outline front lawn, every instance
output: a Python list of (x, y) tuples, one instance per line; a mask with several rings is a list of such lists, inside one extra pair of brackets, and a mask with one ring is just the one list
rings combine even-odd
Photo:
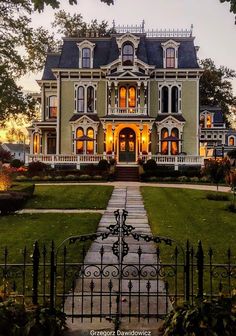
[(148, 213), (149, 220), (153, 234), (156, 235), (167, 236), (176, 240), (184, 246), (188, 239), (196, 247), (198, 240), (202, 240), (203, 246), (207, 254), (209, 247), (213, 249), (216, 257), (224, 258), (227, 250), (230, 246), (236, 255), (236, 249), (235, 245), (236, 235), (236, 214), (226, 210), (226, 206), (230, 202), (222, 201), (206, 200), (207, 191), (169, 188), (143, 187), (141, 188), (145, 206)]
[(46, 186), (36, 185), (34, 195), (26, 204), (26, 208), (40, 209), (105, 209), (110, 198), (113, 188), (112, 186), (80, 185), (67, 185), (59, 186), (55, 185)]

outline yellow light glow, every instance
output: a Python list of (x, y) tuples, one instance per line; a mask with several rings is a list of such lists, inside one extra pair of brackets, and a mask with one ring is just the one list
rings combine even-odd
[(142, 142), (145, 143), (146, 139), (146, 137), (144, 135), (142, 138)]
[(109, 139), (110, 141), (111, 144), (113, 141), (113, 137), (111, 135)]
[(8, 190), (11, 186), (12, 182), (11, 178), (8, 174), (4, 173), (0, 173), (0, 191), (4, 191)]

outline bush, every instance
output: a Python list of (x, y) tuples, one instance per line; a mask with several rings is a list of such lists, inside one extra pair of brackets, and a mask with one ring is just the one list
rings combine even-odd
[(107, 160), (103, 159), (104, 160), (100, 160), (97, 167), (100, 171), (107, 171), (109, 168), (109, 164)]
[(197, 177), (192, 177), (188, 180), (191, 180), (189, 181), (195, 183), (199, 182), (199, 178)]
[(1, 215), (6, 215), (21, 209), (22, 208), (23, 208), (29, 196), (26, 193), (22, 192), (6, 192), (4, 193), (0, 193), (0, 209)]
[(0, 161), (3, 163), (8, 163), (12, 160), (12, 156), (10, 152), (5, 150), (1, 148), (0, 149)]
[(152, 170), (151, 171), (158, 169), (157, 168), (157, 164), (155, 160), (154, 159), (150, 159), (148, 160), (147, 161), (145, 165), (144, 164), (144, 169), (148, 171)]
[(209, 159), (206, 163), (204, 170), (204, 174), (209, 177), (212, 182), (216, 184), (218, 191), (218, 186), (221, 181), (223, 181), (223, 180), (228, 173), (230, 169), (230, 165), (229, 161), (225, 159), (221, 160), (217, 160)]
[(94, 177), (93, 175), (93, 180), (94, 180), (98, 181), (103, 179), (103, 177), (99, 175), (95, 175)]
[(29, 163), (28, 167), (28, 171), (30, 175), (37, 173), (46, 171), (48, 168), (48, 166), (42, 162), (38, 161), (32, 161), (34, 162)]
[(42, 177), (43, 180), (48, 181), (52, 180), (54, 178), (50, 175), (46, 175)]
[(188, 182), (189, 180), (189, 178), (185, 176), (181, 176), (177, 178), (177, 182), (178, 181), (182, 183)]
[(47, 335), (54, 336), (61, 335), (66, 326), (66, 315), (59, 310), (56, 310), (52, 313), (48, 308), (40, 307), (26, 307), (25, 305), (17, 303), (10, 299), (9, 301), (1, 303), (0, 308), (0, 329), (1, 335), (8, 336), (49, 336)]
[(229, 201), (229, 197), (230, 196), (219, 193), (208, 193), (207, 192), (206, 197), (208, 200), (221, 201)]
[(227, 210), (231, 212), (236, 213), (236, 205), (233, 203), (231, 203), (227, 206)]
[(4, 191), (10, 189), (12, 183), (12, 179), (10, 175), (10, 174), (7, 173), (3, 171), (4, 172), (0, 172), (0, 191)]
[(28, 177), (23, 175), (20, 175), (16, 176), (15, 180), (18, 181), (24, 181), (28, 180)]
[(193, 305), (185, 304), (184, 306), (180, 306), (171, 311), (166, 317), (163, 327), (163, 336), (175, 336), (177, 335), (182, 336), (198, 335), (207, 336), (209, 335), (220, 336), (226, 335), (231, 336), (236, 335), (236, 313), (234, 308), (235, 302), (235, 298), (232, 299), (220, 298), (219, 299), (210, 301), (205, 300), (197, 302)]
[(231, 150), (227, 152), (227, 156), (231, 159), (236, 159), (236, 149), (232, 149), (234, 150)]
[(86, 181), (91, 180), (91, 176), (89, 175), (84, 174), (84, 175), (79, 176), (79, 178), (78, 179), (82, 181)]
[(61, 181), (59, 180), (64, 180), (64, 177), (60, 175), (58, 175), (53, 178), (58, 181), (58, 180)]
[(37, 176), (33, 176), (32, 179), (32, 181), (40, 181), (43, 179), (41, 177), (36, 175)]
[(77, 179), (77, 176), (75, 175), (70, 174), (70, 175), (65, 176), (65, 180), (69, 181), (73, 181)]
[(201, 177), (200, 181), (204, 183), (206, 183), (210, 182), (208, 177), (206, 176), (202, 176), (204, 177)]
[(152, 182), (157, 182), (158, 181), (157, 177), (153, 176), (151, 178), (150, 176), (147, 180), (147, 181)]
[(23, 162), (18, 159), (13, 159), (10, 164), (11, 166), (11, 167), (15, 168), (19, 168), (23, 166), (25, 164)]

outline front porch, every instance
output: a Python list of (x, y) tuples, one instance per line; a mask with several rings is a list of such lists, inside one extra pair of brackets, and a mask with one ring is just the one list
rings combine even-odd
[[(98, 164), (100, 160), (106, 159), (107, 160), (113, 159), (117, 159), (114, 154), (109, 155), (105, 154), (81, 155), (48, 155), (33, 154), (27, 155), (26, 160), (26, 166), (31, 162), (36, 161), (40, 161), (53, 167), (63, 165), (71, 165), (76, 166), (77, 169), (81, 169), (81, 165), (94, 164)], [(166, 165), (170, 166), (170, 165), (174, 166), (175, 170), (178, 170), (178, 167), (183, 165), (190, 166), (198, 165), (199, 166), (204, 166), (204, 158), (200, 156), (190, 155), (155, 155), (149, 154), (147, 155), (141, 155), (138, 157), (145, 162), (150, 159), (154, 159), (158, 165)], [(122, 166), (130, 166), (131, 162), (122, 162)]]

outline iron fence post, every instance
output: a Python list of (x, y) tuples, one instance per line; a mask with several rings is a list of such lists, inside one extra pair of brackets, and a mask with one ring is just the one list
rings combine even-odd
[(202, 242), (200, 241), (199, 241), (196, 255), (197, 261), (197, 265), (198, 283), (198, 291), (197, 296), (200, 300), (203, 299), (203, 294), (204, 288), (203, 290), (204, 267), (204, 254), (202, 246)]
[(190, 250), (189, 241), (188, 239), (186, 244), (185, 261), (185, 269), (184, 267), (185, 273), (185, 301), (189, 302), (190, 294)]
[(33, 279), (32, 294), (32, 303), (35, 305), (39, 304), (38, 303), (38, 290), (39, 266), (40, 254), (38, 242), (36, 241), (34, 245), (34, 249), (32, 258), (33, 260), (33, 271), (32, 275)]
[(51, 246), (50, 263), (50, 310), (53, 312), (55, 308), (55, 274), (56, 270), (55, 259), (55, 248), (54, 241), (52, 241)]

